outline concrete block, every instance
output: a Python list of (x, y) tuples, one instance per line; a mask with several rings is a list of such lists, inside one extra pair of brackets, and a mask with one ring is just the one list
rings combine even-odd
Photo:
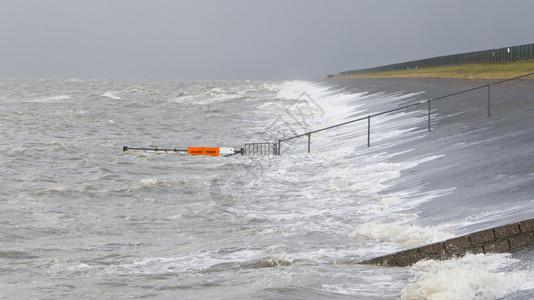
[(520, 235), (509, 238), (509, 240), (511, 251), (516, 251), (529, 247), (534, 246), (534, 235), (531, 233), (521, 233)]
[(366, 261), (360, 262), (360, 264), (371, 264), (403, 267), (411, 265), (422, 259), (445, 259), (454, 256), (460, 256), (468, 252), (475, 254), (484, 253), (501, 253), (515, 251), (530, 247), (534, 247), (534, 218), (520, 222), (481, 231), (447, 240), (447, 241), (432, 244), (418, 248), (407, 250), (392, 254), (371, 259)]
[(446, 253), (442, 253), (444, 254), (433, 254), (427, 255), (423, 257), (422, 255), (421, 260), (445, 260), (451, 257), (453, 257), (452, 256)]
[(483, 246), (485, 254), (486, 253), (501, 253), (510, 252), (510, 247), (509, 242), (506, 238), (506, 240), (502, 240), (489, 244)]
[(393, 260), (393, 255), (385, 255), (387, 256), (383, 256), (371, 259), (361, 262), (359, 263), (362, 264), (370, 264), (386, 266), (387, 265), (392, 265), (394, 266), (395, 264)]
[(520, 233), (519, 225), (518, 223), (514, 223), (512, 224), (506, 225), (494, 228), (495, 236), (497, 240), (506, 239), (510, 237), (514, 236)]
[(467, 251), (473, 254), (483, 254), (484, 252), (483, 246), (476, 246)]
[(461, 255), (465, 254), (465, 252), (471, 248), (471, 244), (467, 235), (451, 239), (444, 242), (446, 252), (451, 255)]
[(527, 220), (519, 222), (519, 224), (521, 232), (527, 233), (528, 232), (534, 232), (534, 219), (529, 219), (531, 220)]
[(394, 257), (395, 265), (400, 267), (409, 266), (415, 263), (421, 259), (418, 249), (412, 249), (404, 251), (394, 254)]
[(469, 238), (473, 246), (482, 245), (493, 242), (495, 239), (495, 237), (493, 229), (489, 229), (477, 232), (476, 232), (469, 235)]
[(443, 256), (445, 253), (444, 242), (432, 244), (425, 246), (419, 248), (419, 252), (423, 258), (428, 258), (431, 256)]

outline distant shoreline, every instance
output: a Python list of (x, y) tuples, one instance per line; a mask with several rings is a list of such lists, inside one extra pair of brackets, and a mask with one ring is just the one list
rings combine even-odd
[[(329, 76), (329, 78), (338, 79), (367, 78), (444, 78), (467, 79), (506, 79), (515, 77), (534, 72), (534, 61), (528, 61), (503, 63), (489, 63), (453, 65), (435, 67), (419, 68), (403, 70), (387, 71), (364, 73), (345, 75), (339, 75)], [(534, 79), (534, 76), (529, 76), (524, 79)]]

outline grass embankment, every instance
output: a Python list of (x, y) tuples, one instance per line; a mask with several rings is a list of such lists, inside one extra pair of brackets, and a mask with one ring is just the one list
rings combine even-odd
[[(422, 68), (403, 70), (376, 72), (347, 75), (337, 75), (333, 77), (339, 79), (362, 78), (447, 78), (470, 79), (507, 79), (523, 75), (534, 72), (534, 61), (525, 61), (521, 62), (501, 63), (469, 64)], [(525, 77), (525, 78), (534, 79), (534, 76)]]

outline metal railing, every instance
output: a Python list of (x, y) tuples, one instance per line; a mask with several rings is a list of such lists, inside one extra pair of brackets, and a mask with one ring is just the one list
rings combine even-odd
[(274, 142), (262, 142), (260, 143), (246, 143), (244, 146), (244, 155), (250, 156), (253, 155), (279, 155), (279, 149), (277, 148), (278, 144)]
[(534, 75), (534, 72), (511, 78), (492, 82), (479, 86), (453, 93), (438, 97), (420, 101), (415, 103), (389, 110), (377, 113), (356, 119), (318, 129), (290, 137), (279, 139), (277, 147), (277, 155), (281, 155), (281, 143), (306, 136), (308, 137), (307, 148), (309, 154), (311, 150), (311, 135), (320, 132), (358, 122), (367, 120), (368, 129), (367, 132), (367, 146), (371, 147), (371, 118), (394, 112), (420, 105), (427, 103), (428, 109), (428, 131), (431, 131), (431, 103), (434, 101), (440, 100), (477, 90), (487, 88), (487, 113), (489, 117), (491, 114), (490, 107), (491, 101), (490, 86), (496, 85)]

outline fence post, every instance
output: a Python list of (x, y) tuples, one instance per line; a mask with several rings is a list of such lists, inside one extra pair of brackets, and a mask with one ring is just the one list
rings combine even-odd
[(488, 91), (487, 102), (488, 116), (491, 116), (490, 109), (490, 84), (487, 85)]
[(431, 103), (432, 99), (428, 99), (428, 127), (428, 131), (431, 131)]
[(368, 115), (368, 147), (370, 147), (370, 141), (371, 125), (371, 115)]
[(277, 152), (279, 152), (276, 154), (281, 155), (281, 141), (282, 140), (278, 139), (278, 148)]

